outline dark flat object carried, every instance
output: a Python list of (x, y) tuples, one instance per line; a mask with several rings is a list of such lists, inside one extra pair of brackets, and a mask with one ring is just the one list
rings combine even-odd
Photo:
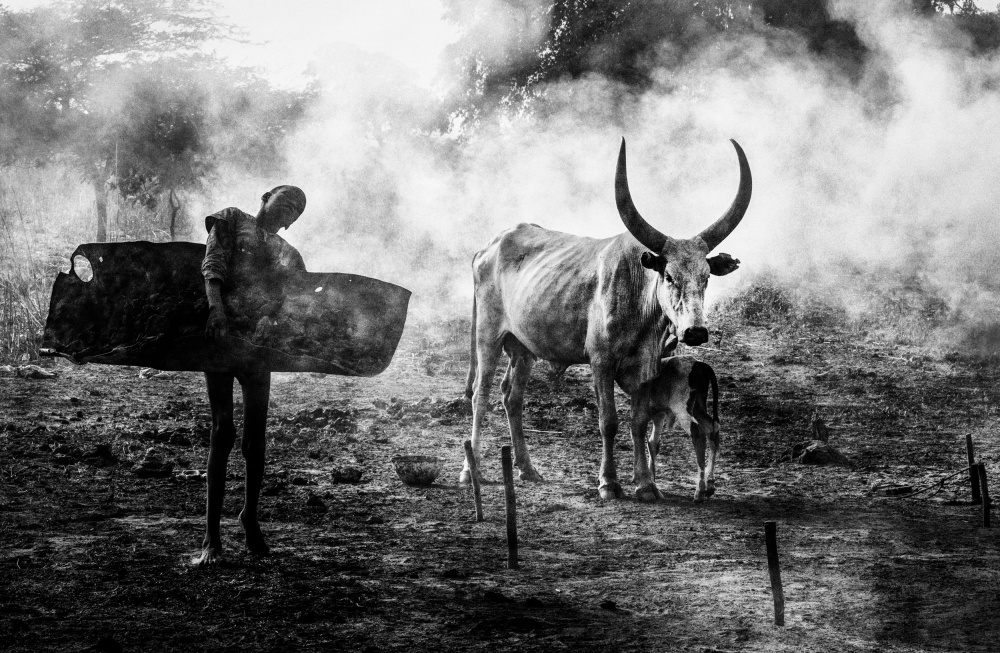
[[(316, 372), (351, 376), (372, 376), (384, 370), (391, 361), (404, 326), (410, 292), (402, 287), (359, 275), (336, 273), (315, 273), (282, 269), (223, 295), (230, 333), (213, 343), (204, 337), (208, 307), (201, 267), (206, 246), (194, 243), (157, 243), (141, 242), (83, 244), (73, 253), (70, 273), (60, 273), (54, 283), (41, 351), (43, 355), (64, 356), (75, 362), (147, 366), (163, 370), (228, 372), (267, 371)], [(79, 255), (87, 258), (94, 273), (86, 282), (76, 268)]]

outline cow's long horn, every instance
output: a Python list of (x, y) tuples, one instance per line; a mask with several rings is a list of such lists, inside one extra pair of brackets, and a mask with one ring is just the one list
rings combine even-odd
[(626, 145), (623, 137), (617, 164), (615, 180), (615, 195), (617, 207), (621, 218), (630, 233), (643, 245), (659, 254), (666, 242), (666, 236), (647, 223), (641, 216), (633, 204), (628, 186), (626, 168)]
[(707, 245), (710, 252), (725, 239), (741, 221), (748, 207), (752, 191), (752, 181), (750, 168), (742, 148), (735, 140), (731, 139), (736, 151), (739, 160), (740, 170), (740, 182), (737, 194), (731, 205), (724, 215), (717, 220), (709, 227), (700, 233), (699, 236)]

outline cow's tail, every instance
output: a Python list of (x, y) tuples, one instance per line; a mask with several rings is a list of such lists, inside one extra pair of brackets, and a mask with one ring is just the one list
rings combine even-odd
[(473, 396), (473, 386), (476, 378), (478, 361), (477, 358), (477, 341), (476, 336), (477, 314), (477, 306), (475, 294), (473, 300), (472, 320), (470, 330), (470, 365), (466, 384), (465, 397), (470, 400)]

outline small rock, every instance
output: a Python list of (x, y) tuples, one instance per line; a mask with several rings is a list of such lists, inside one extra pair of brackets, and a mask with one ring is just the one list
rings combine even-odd
[(332, 472), (331, 475), (333, 482), (338, 483), (358, 483), (362, 477), (362, 470), (352, 467), (335, 468)]
[(23, 365), (17, 368), (17, 373), (20, 377), (32, 379), (50, 379), (56, 377), (56, 373), (47, 370), (36, 365)]
[(326, 512), (328, 509), (324, 501), (317, 494), (310, 493), (305, 504), (316, 512)]
[(487, 602), (500, 603), (505, 603), (511, 600), (506, 596), (500, 592), (493, 590), (487, 590), (484, 594), (484, 598)]
[(191, 446), (191, 440), (178, 432), (173, 432), (170, 436), (168, 440), (167, 439), (168, 444), (176, 446)]
[(140, 478), (164, 478), (172, 475), (173, 468), (173, 464), (168, 462), (163, 461), (153, 448), (149, 448), (141, 462), (132, 468), (133, 474)]

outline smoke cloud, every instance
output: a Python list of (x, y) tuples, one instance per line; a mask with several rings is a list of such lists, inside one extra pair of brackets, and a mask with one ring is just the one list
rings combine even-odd
[[(347, 47), (330, 50), (314, 69), (323, 92), (306, 125), (289, 142), (287, 182), (302, 186), (310, 197), (307, 211), (286, 237), (301, 250), (310, 269), (349, 271), (375, 276), (411, 288), (416, 313), (463, 315), (471, 308), (471, 256), (498, 232), (525, 220), (566, 232), (603, 238), (624, 231), (614, 205), (613, 174), (620, 137), (627, 138), (632, 195), (647, 220), (672, 236), (692, 237), (724, 211), (735, 195), (738, 179), (737, 159), (727, 139), (736, 138), (746, 151), (754, 176), (754, 196), (744, 221), (720, 248), (742, 260), (742, 271), (710, 283), (710, 302), (734, 291), (756, 274), (767, 273), (797, 288), (838, 299), (848, 311), (871, 285), (910, 277), (943, 298), (955, 320), (978, 325), (1000, 322), (1000, 135), (1000, 59), (973, 55), (969, 41), (947, 21), (915, 18), (904, 1), (837, 0), (830, 5), (835, 17), (852, 22), (872, 54), (858, 79), (847, 79), (840, 68), (812, 52), (792, 33), (721, 35), (679, 69), (669, 44), (663, 44), (652, 87), (641, 94), (599, 76), (549, 84), (533, 112), (485, 118), (470, 137), (459, 138), (460, 124), (445, 128), (437, 93), (458, 83), (445, 78), (435, 91), (418, 85), (404, 64)], [(491, 51), (506, 53), (527, 47), (522, 37), (512, 44), (510, 24), (519, 17), (503, 14), (495, 22)], [(258, 197), (264, 181), (230, 179), (219, 185), (242, 197)]]

